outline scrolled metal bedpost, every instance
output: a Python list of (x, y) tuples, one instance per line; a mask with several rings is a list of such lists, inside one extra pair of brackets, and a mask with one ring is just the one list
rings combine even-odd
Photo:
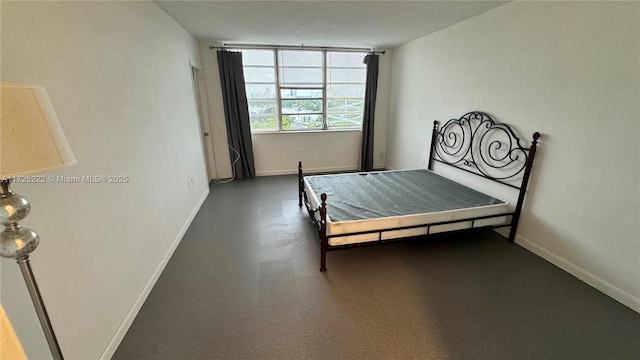
[(439, 123), (436, 119), (433, 123), (432, 135), (430, 149), (429, 154), (428, 165), (427, 169), (429, 170), (433, 170), (433, 157), (437, 140), (438, 132), (438, 125)]
[(529, 150), (529, 154), (525, 168), (517, 202), (515, 211), (512, 217), (510, 233), (509, 232), (508, 242), (514, 242), (518, 224), (530, 176), (537, 147), (537, 142), (540, 137), (540, 133), (536, 131), (533, 135), (533, 140)]
[(321, 193), (321, 205), (319, 209), (320, 215), (320, 229), (321, 251), (321, 261), (320, 272), (327, 272), (326, 265), (326, 254), (328, 246), (328, 241), (326, 227), (326, 201), (327, 197), (326, 193)]
[(302, 207), (302, 203), (303, 183), (303, 178), (302, 165), (301, 161), (299, 161), (298, 166), (298, 187), (299, 203), (299, 207)]

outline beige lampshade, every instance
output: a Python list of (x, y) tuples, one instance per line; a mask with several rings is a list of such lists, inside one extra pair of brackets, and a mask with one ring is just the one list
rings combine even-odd
[(9, 359), (14, 360), (23, 359), (27, 359), (23, 349), (19, 340), (15, 333), (13, 328), (1, 304), (0, 307), (0, 359)]
[(35, 85), (8, 83), (3, 82), (1, 86), (0, 105), (0, 179), (18, 175), (26, 175), (39, 173), (70, 166), (77, 162), (67, 141), (44, 87)]

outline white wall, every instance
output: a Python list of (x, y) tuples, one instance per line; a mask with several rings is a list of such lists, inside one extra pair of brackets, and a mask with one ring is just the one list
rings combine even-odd
[[(393, 168), (418, 167), (427, 154), (431, 124), (434, 119), (447, 120), (471, 110), (480, 110), (492, 114), (496, 120), (513, 124), (528, 140), (534, 131), (542, 132), (541, 144), (518, 233), (517, 242), (634, 309), (640, 312), (640, 209), (639, 104), (640, 94), (639, 3), (633, 2), (514, 2), (395, 49), (388, 143), (388, 165)], [(467, 175), (454, 174), (461, 181), (478, 183)]]
[[(319, 172), (353, 170), (359, 167), (361, 131), (325, 131), (320, 132), (269, 133), (257, 134), (252, 135), (256, 172), (258, 176), (289, 174), (297, 173), (298, 160), (302, 160), (306, 172)], [(224, 112), (216, 54), (216, 50), (209, 49), (210, 45), (220, 46), (217, 42), (200, 42), (200, 52), (208, 96), (209, 119), (212, 128), (217, 173), (219, 178), (227, 178), (232, 176), (227, 142)], [(387, 50), (387, 54), (380, 56), (378, 88), (374, 135), (374, 167), (383, 168), (385, 163), (386, 133), (388, 118), (388, 103), (391, 68), (391, 51)]]
[[(57, 175), (127, 175), (131, 180), (126, 184), (14, 184), (13, 189), (31, 199), (32, 211), (22, 224), (39, 232), (42, 242), (32, 257), (33, 267), (64, 355), (70, 359), (110, 358), (208, 190), (198, 128), (189, 61), (199, 62), (197, 42), (172, 19), (151, 2), (2, 2), (1, 24), (2, 80), (45, 85), (78, 162), (75, 166), (51, 173)], [(11, 259), (1, 259), (1, 300), (30, 359), (49, 358), (50, 354), (17, 266)], [(188, 177), (194, 177), (195, 185), (188, 190)]]

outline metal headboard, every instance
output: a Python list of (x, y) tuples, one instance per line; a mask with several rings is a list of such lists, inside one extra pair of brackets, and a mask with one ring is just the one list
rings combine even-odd
[[(495, 122), (488, 114), (477, 111), (466, 113), (461, 118), (450, 120), (438, 129), (439, 121), (434, 121), (428, 166), (428, 170), (433, 170), (433, 162), (436, 161), (474, 174), (519, 190), (517, 202), (511, 220), (511, 229), (507, 240), (514, 242), (517, 228), (520, 217), (537, 147), (537, 143), (541, 133), (535, 132), (532, 137), (532, 143), (528, 149), (522, 146), (519, 139), (511, 127), (505, 124)], [(519, 186), (503, 181), (517, 176), (522, 172), (522, 179)], [(503, 175), (493, 175), (494, 171), (499, 171)]]
[[(494, 121), (491, 116), (483, 112), (475, 111), (467, 113), (458, 119), (451, 119), (438, 129), (439, 121), (434, 121), (428, 169), (432, 170), (434, 161), (455, 167), (516, 189), (520, 189), (527, 183), (523, 183), (518, 186), (507, 182), (521, 175), (527, 174), (533, 159), (532, 148), (528, 148), (522, 145), (520, 139), (509, 125)], [(533, 136), (532, 146), (534, 149), (540, 135), (537, 131)]]

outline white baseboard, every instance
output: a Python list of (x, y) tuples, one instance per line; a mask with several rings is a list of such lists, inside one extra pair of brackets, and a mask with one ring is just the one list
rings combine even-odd
[(542, 247), (519, 235), (516, 235), (516, 243), (535, 254), (541, 257), (569, 273), (610, 297), (637, 312), (640, 313), (640, 298), (633, 295), (590, 272), (557, 255), (543, 247)]
[[(327, 167), (309, 168), (305, 168), (303, 163), (303, 170), (305, 174), (320, 173), (338, 172), (347, 171), (353, 171), (357, 170), (357, 166), (349, 165), (351, 166)], [(295, 169), (274, 170), (262, 171), (256, 171), (256, 176), (267, 176), (286, 175), (297, 174), (298, 171), (296, 167)]]
[(104, 360), (111, 359), (134, 320), (147, 298), (151, 291), (167, 264), (199, 210), (209, 194), (208, 188), (199, 201), (169, 249), (158, 266), (129, 311), (120, 325), (98, 358)]

